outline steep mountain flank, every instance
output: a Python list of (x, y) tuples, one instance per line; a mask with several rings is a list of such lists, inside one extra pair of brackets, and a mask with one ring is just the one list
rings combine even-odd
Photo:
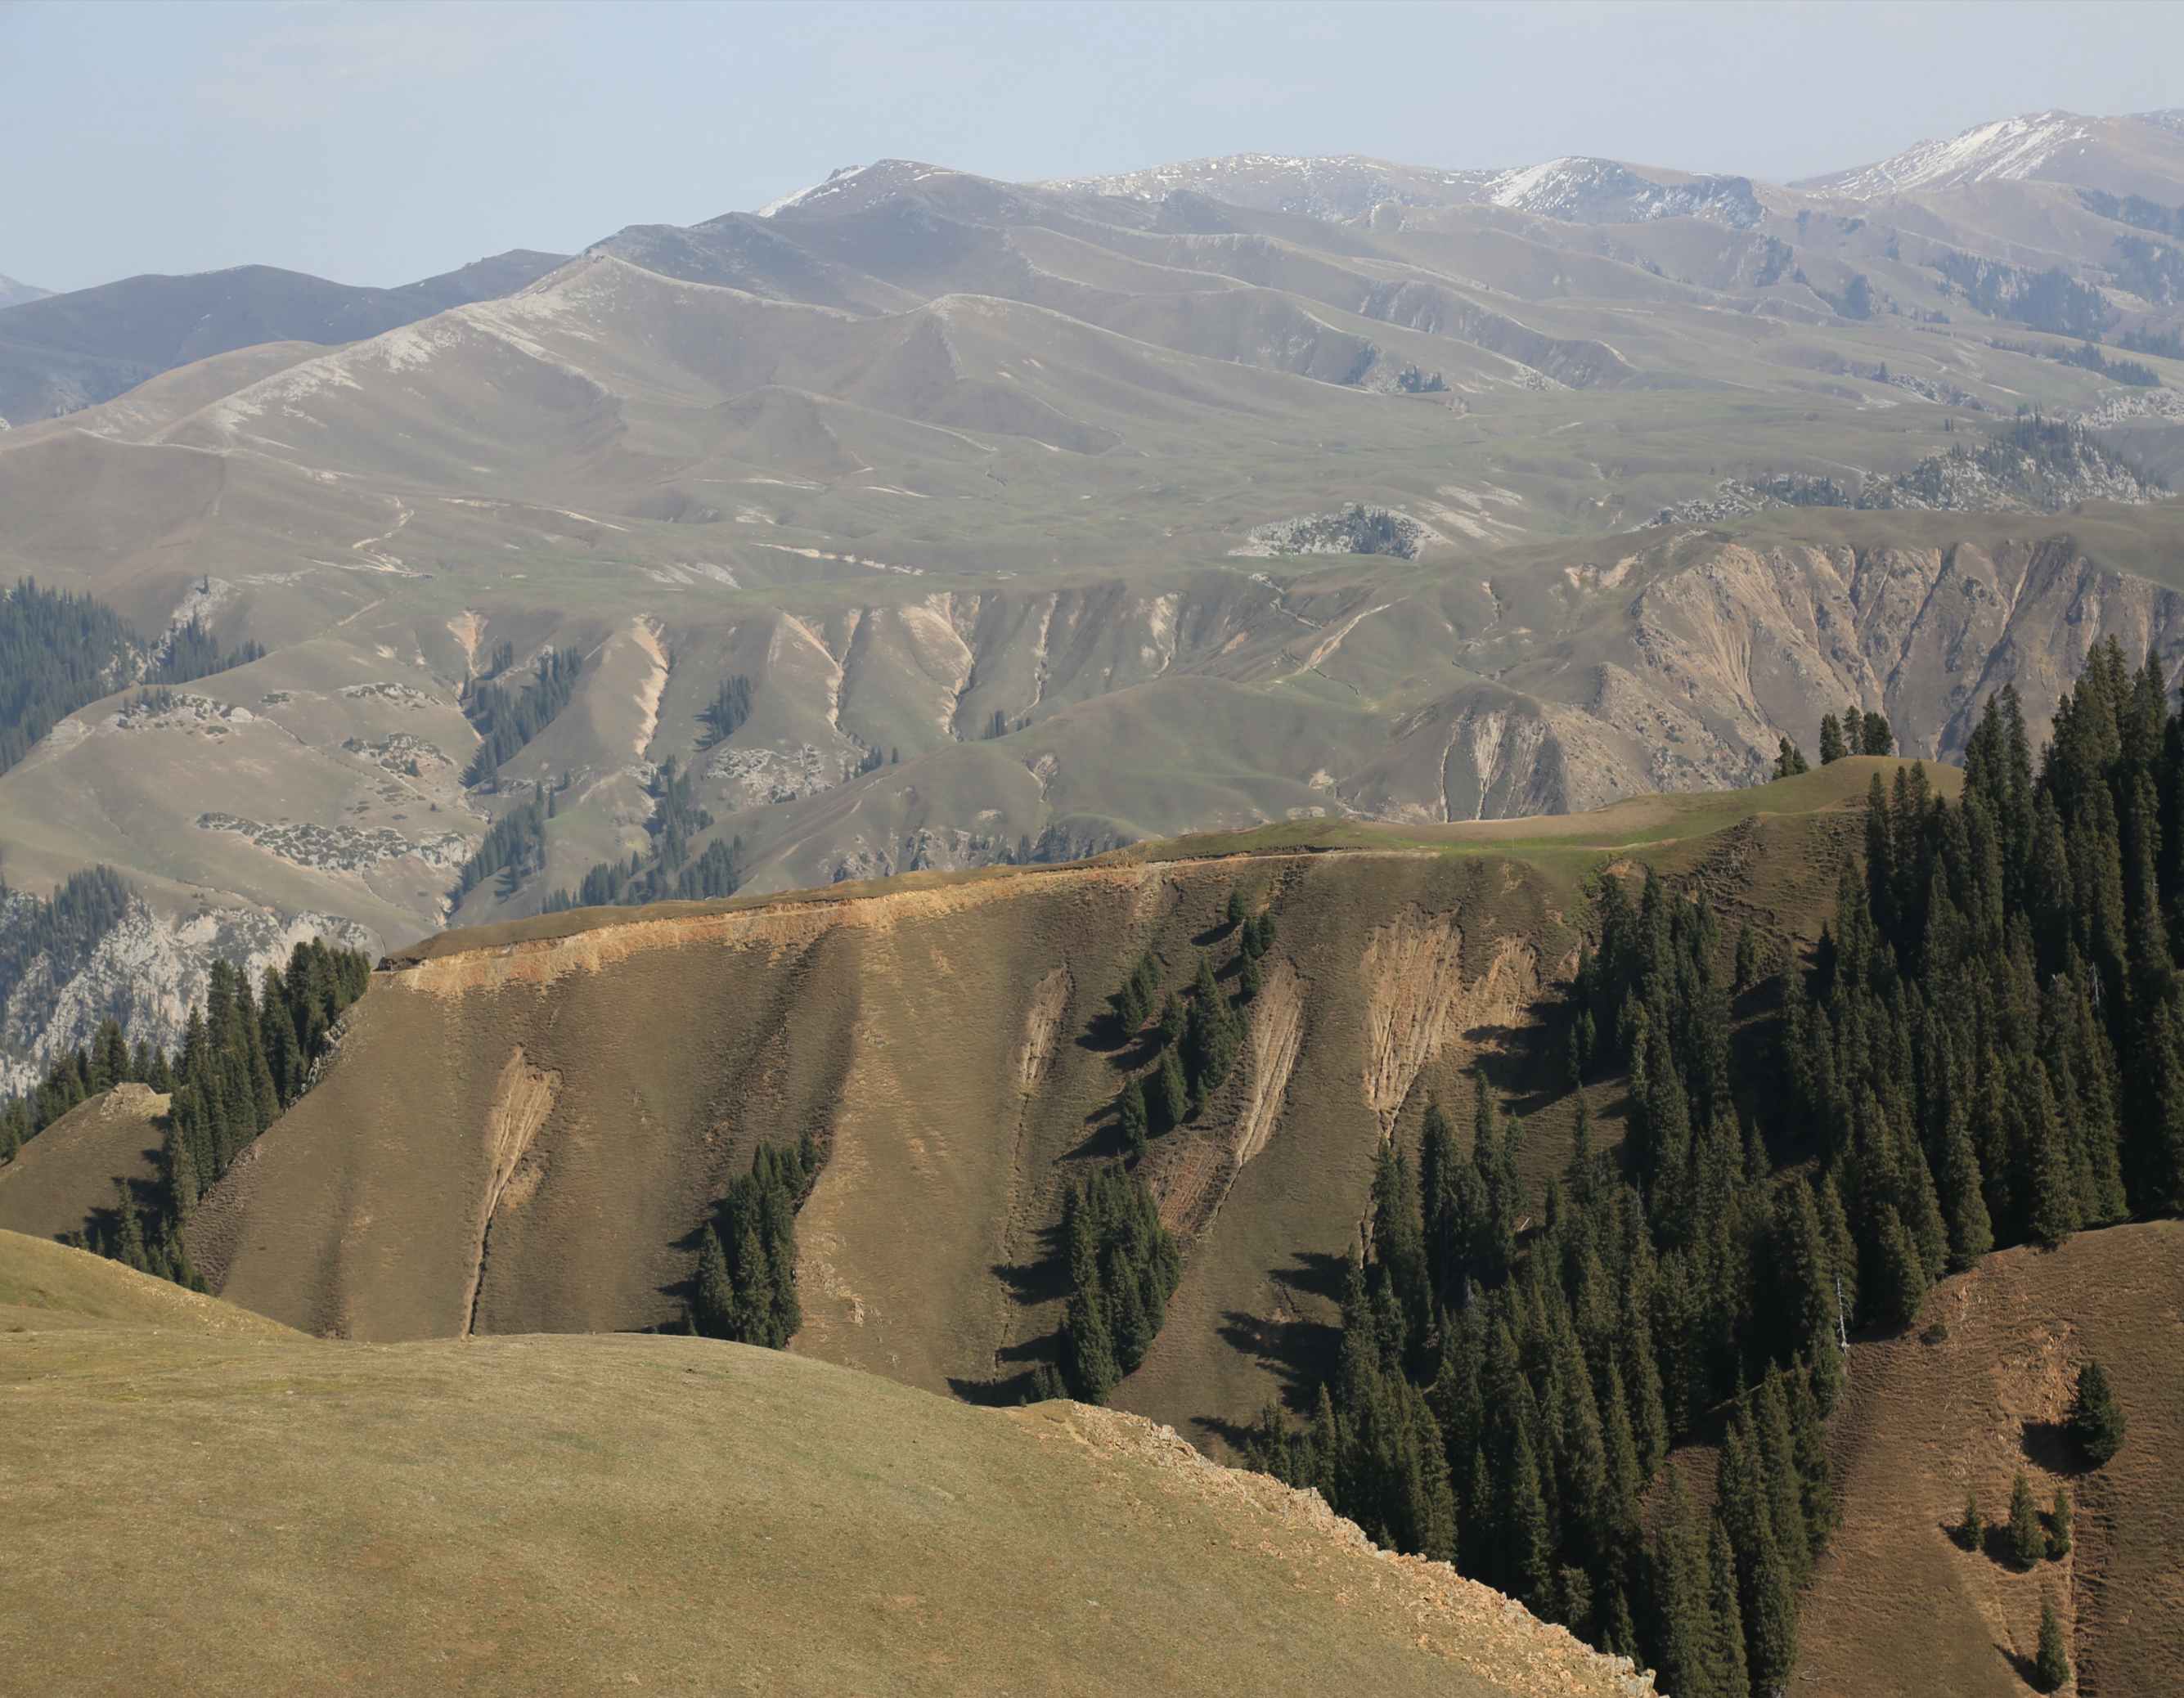
[[(506, 1693), (635, 1684), (670, 1690), (1153, 1693), (1354, 1690), (1490, 1698), (1550, 1692), (1639, 1698), (1652, 1684), (1445, 1567), (1384, 1556), (1312, 1495), (1212, 1467), (1171, 1434), (1128, 1416), (1059, 1402), (1011, 1412), (978, 1410), (792, 1356), (690, 1339), (499, 1339), (372, 1349), (311, 1339), (78, 1253), (0, 1232), (1, 1377), (17, 1416), (0, 1434), (0, 1467), (12, 1483), (6, 1576), (15, 1612), (10, 1655), (53, 1687), (99, 1690), (134, 1678), (179, 1687), (332, 1693), (359, 1685)], [(108, 1623), (117, 1609), (147, 1624), (120, 1670)], [(721, 1577), (735, 1575), (735, 1607), (722, 1607)]]
[[(1221, 838), (1078, 866), (938, 876), (784, 899), (570, 914), (440, 938), (388, 960), (321, 1083), (240, 1161), (192, 1220), (191, 1256), (222, 1295), (306, 1329), (370, 1339), (677, 1326), (690, 1294), (699, 1225), (758, 1144), (811, 1138), (826, 1161), (798, 1222), (802, 1352), (976, 1400), (1013, 1400), (1054, 1352), (1066, 1278), (1055, 1237), (1067, 1185), (1123, 1147), (1117, 1098), (1146, 1065), (1145, 1044), (1117, 1034), (1107, 999), (1150, 949), (1168, 988), (1186, 988), (1202, 950), (1233, 996), (1243, 966), (1228, 898), (1274, 925), (1234, 1068), (1194, 1118), (1155, 1138), (1139, 1170), (1186, 1250), (1185, 1273), (1151, 1352), (1118, 1401), (1212, 1444), (1283, 1389), (1308, 1385), (1331, 1313), (1329, 1274), (1355, 1242), (1377, 1150), (1393, 1127), (1414, 1128), (1429, 1098), (1467, 1101), (1466, 1066), (1505, 1049), (1575, 951), (1576, 879), (1618, 853), (1702, 861), (1717, 829), (1753, 813), (1773, 820), (1769, 902), (1819, 905), (1869, 763), (1852, 762), (1745, 799), (1653, 799), (1565, 821), (1404, 830), (1294, 828), (1224, 855)], [(1760, 874), (1743, 850), (1718, 899), (1734, 905)], [(1535, 1152), (1543, 1174), (1560, 1160), (1549, 1133)]]
[[(1201, 944), (1226, 962), (1221, 914), (1232, 888), (1275, 916), (1282, 938), (1251, 1061), (1193, 1124), (1157, 1139), (1144, 1170), (1171, 1220), (1195, 1231), (1192, 1264), (1166, 1333), (1187, 1356), (1184, 1372), (1144, 1406), (1163, 1419), (1240, 1418), (1264, 1399), (1262, 1370), (1219, 1344), (1223, 1317), (1260, 1307), (1288, 1259), (1341, 1256), (1379, 1138), (1427, 1071), (1447, 1089), (1478, 1029), (1513, 1018), (1541, 955), (1564, 951), (1542, 887), (1509, 862), (1371, 854), (1065, 868), (708, 912), (585, 916), (573, 933), (398, 958), (355, 1016), (332, 1073), (201, 1209), (192, 1245), (225, 1295), (308, 1328), (376, 1339), (535, 1330), (619, 1330), (676, 1322), (691, 1266), (690, 1234), (757, 1142), (813, 1134), (831, 1154), (799, 1224), (805, 1322), (798, 1349), (933, 1389), (1012, 1396), (1058, 1318), (1049, 1239), (1072, 1173), (1121, 1147), (1110, 1109), (1134, 1055), (1104, 1036), (1106, 996), (1149, 947), (1186, 983)], [(1397, 955), (1358, 939), (1428, 922), (1442, 977), (1423, 1003)], [(694, 1029), (707, 1040), (666, 1067), (644, 1034)], [(1375, 1023), (1401, 1027), (1394, 1060), (1373, 1060)]]

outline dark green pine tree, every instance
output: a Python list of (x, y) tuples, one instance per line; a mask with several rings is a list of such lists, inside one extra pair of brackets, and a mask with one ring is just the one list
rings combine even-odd
[(1658, 1686), (1662, 1692), (1707, 1698), (1713, 1691), (1711, 1657), (1714, 1624), (1709, 1607), (1705, 1559), (1698, 1544), (1695, 1511), (1680, 1476), (1672, 1471), (1666, 1489), (1666, 1499), (1647, 1555), (1647, 1592), (1652, 1602), (1651, 1634)]
[(2027, 1477), (2020, 1468), (2014, 1477), (2010, 1508), (2009, 1538), (2012, 1554), (2020, 1569), (2031, 1570), (2047, 1553), (2047, 1537)]
[(1144, 1083), (1141, 1079), (1134, 1078), (1125, 1083), (1117, 1100), (1118, 1127), (1128, 1155), (1134, 1160), (1142, 1157), (1146, 1151), (1150, 1123)]
[(1097, 1285), (1089, 1289), (1081, 1288), (1069, 1299), (1064, 1322), (1067, 1373), (1072, 1393), (1079, 1401), (1102, 1405), (1120, 1380), (1120, 1372)]
[(733, 1291), (727, 1323), (727, 1336), (739, 1341), (775, 1348), (787, 1340), (773, 1339), (774, 1296), (767, 1257), (755, 1224), (745, 1228), (737, 1240), (737, 1252), (733, 1261), (731, 1281)]
[(1850, 752), (1846, 743), (1841, 722), (1833, 713), (1823, 715), (1819, 731), (1819, 751), (1821, 762), (1825, 765), (1842, 759)]
[(2067, 1486), (2059, 1484), (2047, 1524), (2047, 1556), (2059, 1561), (2070, 1554), (2073, 1542), (2073, 1517), (2071, 1500)]
[(1706, 1661), (1713, 1698), (1751, 1698), (1752, 1690), (1735, 1556), (1723, 1521), (1717, 1516), (1711, 1518), (1708, 1550), (1708, 1594), (1709, 1637)]
[(2032, 1677), (2035, 1689), (2043, 1693), (2054, 1693), (2071, 1679), (2072, 1670), (2061, 1625), (2050, 1595), (2044, 1597)]
[(1191, 1110), (1190, 1094), (1177, 1047), (1172, 1044), (1163, 1049), (1161, 1062), (1154, 1075), (1151, 1091), (1152, 1103), (1163, 1131), (1179, 1126)]
[(2025, 1200), (2027, 1231), (2036, 1241), (2053, 1247), (2067, 1240), (2081, 1222), (2081, 1200), (2068, 1138), (2045, 1066), (2036, 1057), (2025, 1056), (2013, 1072), (2014, 1143), (2017, 1155), (2020, 1194)]
[(1180, 1000), (1171, 992), (1162, 1003), (1158, 1025), (1158, 1036), (1163, 1047), (1172, 1051), (1181, 1040), (1185, 1030), (1185, 1011)]
[(2153, 1003), (2147, 1016), (2139, 1049), (2139, 1109), (2126, 1147), (2127, 1176), (2133, 1203), (2148, 1212), (2184, 1213), (2184, 988), (2173, 988)]
[(1718, 1485), (1719, 1508), (1737, 1557), (1741, 1606), (1746, 1631), (1748, 1671), (1754, 1691), (1769, 1692), (1787, 1686), (1797, 1659), (1796, 1606), (1790, 1571), (1770, 1526), (1765, 1467), (1747, 1435), (1748, 1422), (1739, 1420), (1724, 1436)]
[(1871, 1294), (1872, 1314), (1883, 1324), (1900, 1330), (1914, 1323), (1928, 1288), (1925, 1266), (1919, 1251), (1892, 1205), (1883, 1204), (1878, 1212), (1875, 1224)]
[(1885, 715), (1869, 710), (1863, 715), (1861, 727), (1861, 753), (1869, 756), (1886, 756), (1895, 753), (1895, 742), (1892, 727)]
[(1224, 917), (1227, 927), (1233, 932), (1242, 927), (1246, 918), (1246, 910), (1240, 892), (1233, 888), (1228, 895)]
[(2104, 1367), (2097, 1361), (2088, 1361), (2079, 1372), (2068, 1417), (2068, 1427), (2075, 1445), (2092, 1467), (2103, 1467), (2121, 1449), (2126, 1435), (2127, 1420), (2114, 1395)]
[(1801, 1503), (1812, 1556), (1816, 1562), (1838, 1523), (1839, 1516), (1823, 1414), (1808, 1368), (1802, 1361), (1786, 1373), (1786, 1383), (1790, 1392), (1793, 1445), (1800, 1484)]
[(1992, 1222), (1985, 1199), (1984, 1177), (1971, 1138), (1969, 1119), (1962, 1105), (1952, 1097), (1939, 1134), (1940, 1160), (1936, 1182), (1948, 1237), (1948, 1267), (1961, 1272), (1975, 1265), (1994, 1245)]
[(1955, 1531), (1957, 1541), (1961, 1548), (1975, 1554), (1983, 1550), (1986, 1531), (1986, 1523), (1979, 1505), (1975, 1489), (1968, 1488), (1966, 1501), (1961, 1519)]
[(1779, 738), (1777, 756), (1773, 770), (1773, 777), (1779, 779), (1797, 776), (1808, 771), (1808, 763), (1802, 751), (1785, 736)]
[(1520, 1601), (1534, 1606), (1546, 1601), (1553, 1571), (1552, 1539), (1537, 1456), (1527, 1422), (1518, 1420), (1510, 1445), (1508, 1468), (1499, 1484), (1501, 1568), (1507, 1590)]
[(1421, 1129), (1419, 1174), (1423, 1250), (1429, 1283), (1436, 1301), (1445, 1306), (1453, 1306), (1470, 1233), (1459, 1189), (1462, 1171), (1451, 1123), (1436, 1100), (1429, 1100)]
[(727, 1338), (734, 1309), (734, 1295), (730, 1282), (727, 1261), (718, 1235), (710, 1224), (703, 1229), (691, 1320), (692, 1331), (710, 1338)]
[(1787, 1397), (1780, 1369), (1771, 1370), (1758, 1390), (1747, 1399), (1747, 1412), (1740, 1416), (1763, 1470), (1769, 1524), (1793, 1590), (1802, 1586), (1810, 1573), (1814, 1543), (1803, 1512), (1804, 1493)]
[(1372, 1192), (1373, 1277), (1386, 1286), (1402, 1315), (1407, 1339), (1424, 1340), (1432, 1316), (1432, 1304), (1418, 1198), (1407, 1161), (1391, 1141), (1380, 1146)]
[(1732, 989), (1739, 994), (1751, 988), (1758, 981), (1759, 966), (1758, 934), (1748, 921), (1740, 926), (1736, 939), (1734, 960)]

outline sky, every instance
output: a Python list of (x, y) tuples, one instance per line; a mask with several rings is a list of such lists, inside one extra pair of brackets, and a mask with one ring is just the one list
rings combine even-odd
[(1362, 153), (1425, 165), (1501, 167), (1574, 153), (1781, 181), (1864, 162), (1992, 118), (2048, 108), (2114, 114), (2184, 103), (2184, 8), (2149, 4), (1641, 4), (1161, 3), (644, 3), (165, 0), (0, 0), (0, 274), (58, 290), (139, 274), (268, 263), (356, 284), (397, 285), (515, 247), (572, 253), (630, 223), (684, 223), (760, 205), (845, 166), (897, 155), (1011, 180), (1089, 175), (1238, 151)]

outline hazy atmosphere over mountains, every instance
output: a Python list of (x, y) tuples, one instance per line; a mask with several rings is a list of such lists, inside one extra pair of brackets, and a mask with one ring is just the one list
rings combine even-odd
[[(1121, 1417), (991, 1429), (978, 1468), (1084, 1461), (1157, 1522), (1174, 1495), (1264, 1519), (1284, 1573), (1381, 1601), (1311, 1619), (1331, 1666), (1401, 1690), (1432, 1684), (1380, 1657), (1415, 1625), (1479, 1691), (1634, 1690), (1646, 1666), (1663, 1690), (1749, 1698), (1752, 1656), (1796, 1659), (1753, 1612), (1852, 1620), (1864, 1605), (1847, 1554), (1825, 1556), (1836, 1482), (1887, 1478), (1929, 1386), (1986, 1434), (1969, 1485), (1920, 1476), (1952, 1516), (2015, 1445), (1962, 1344), (1896, 1338), (1947, 1269), (1951, 1302), (2060, 1306), (2107, 1356), (2148, 1367), (2176, 1288), (2173, 1227), (2092, 1233), (2066, 1273), (2019, 1249), (1991, 1265), (1952, 1200), (1987, 1165), (1986, 1244), (2058, 1244), (2077, 1229), (2171, 1212), (2165, 1110), (2101, 1097), (2119, 1056), (2169, 1055), (2147, 938), (2183, 881), (2184, 738), (2168, 715), (2184, 648), (2184, 92), (2144, 79), (2174, 20), (2148, 21), (2139, 64), (2016, 84), (2028, 43), (2081, 41), (2059, 8), (1938, 8), (1961, 31), (2022, 26), (2007, 75), (1959, 66), (1932, 102), (1933, 14), (1874, 46), (1883, 14), (1758, 14), (1747, 36), (1709, 8), (1090, 8), (1073, 36), (1028, 8), (120, 8), (0, 16), (0, 53), (186, 66), (224, 43), (187, 97), (164, 80), (130, 120), (217, 181), (188, 217), (142, 202), (109, 137), (85, 142), (74, 214), (43, 181), (0, 231), (0, 1306), (148, 1326), (164, 1311), (127, 1284), (86, 1283), (8, 1234), (82, 1242), (223, 1299), (187, 1324), (164, 1371), (246, 1406), (338, 1340), (699, 1330), (978, 1403), (1067, 1391), (1317, 1486), (1375, 1538), (1484, 1579), (1610, 1658), (1440, 1569), (1379, 1579), (1316, 1499), (1245, 1502)], [(1763, 1098), (1757, 1058), (1914, 1025), (1964, 937), (2022, 959), (1991, 1027), (1932, 1066), (1883, 1057), (1797, 1080), (1793, 1127)], [(1585, 1281), (1664, 1279), (1654, 1337), (1691, 1347), (1620, 1439), (1642, 1467), (1630, 1517), (1574, 1485), (1641, 1372)], [(435, 170), (392, 122), (374, 170), (339, 118), (537, 73), (535, 108)], [(2071, 1223), (2059, 1233), (2036, 1128), (1964, 1133), (1979, 1078), (2067, 1050)], [(1464, 1105), (1465, 1205), (1509, 1244), (1411, 1296), (1389, 1233), (1433, 1231), (1440, 1104)], [(1951, 1545), (1916, 1595), (1991, 1636), (1950, 1690), (2021, 1690), (2033, 1581), (1987, 1589)], [(2180, 1601), (2066, 1591), (2064, 1624), (2103, 1693), (2153, 1668)], [(1454, 1437), (1489, 1378), (1523, 1357), (1547, 1510), (1528, 1557), (1497, 1428)], [(1741, 1439), (1777, 1451), (1809, 1519), (1787, 1579), (1731, 1508)], [(2174, 1433), (2087, 1489), (2082, 1573), (2122, 1576), (2159, 1563), (2126, 1526)], [(1803, 1267), (1799, 1207), (1858, 1266), (1842, 1306), (1777, 1349), (1766, 1296)], [(1833, 117), (1780, 109), (1781, 55), (1886, 58)], [(808, 97), (793, 136), (694, 119), (685, 80), (733, 62), (754, 112)], [(2065, 1334), (2002, 1390), (2011, 1416), (2061, 1432)], [(2107, 727), (2105, 815), (2036, 753)], [(1854, 1320), (1892, 1341), (1839, 1393), (1816, 1363)], [(10, 159), (58, 159), (50, 92), (28, 91)], [(1311, 1449), (1412, 1457), (1379, 1500)], [(791, 1422), (818, 1379), (738, 1381), (764, 1422)], [(1894, 1690), (1886, 1655), (1841, 1651), (1827, 1690)], [(588, 1375), (588, 1357), (493, 1357), (520, 1408), (529, 1375)], [(1027, 97), (1084, 97), (1067, 146), (1019, 121)], [(1659, 878), (1630, 951), (1602, 885)], [(956, 1455), (955, 1430), (886, 1389), (892, 1428)], [(883, 1634), (811, 1689), (889, 1684)], [(1671, 1593), (1737, 1643), (1679, 1651)], [(1207, 1576), (1206, 1607), (1257, 1594), (1250, 1565)], [(571, 1444), (610, 1445), (611, 1408), (573, 1410)], [(1746, 1283), (1733, 1322), (1700, 1297), (1733, 1261)], [(596, 55), (595, 107), (543, 97)], [(1635, 1214), (1607, 1200), (1598, 1159), (1631, 1163)], [(977, 1632), (975, 1596), (902, 1606)], [(2129, 1282), (2119, 1315), (2079, 1312), (2104, 1278)], [(2077, 1476), (2026, 1437), (2044, 1491)], [(1645, 1568), (1587, 1550), (1613, 1524)]]

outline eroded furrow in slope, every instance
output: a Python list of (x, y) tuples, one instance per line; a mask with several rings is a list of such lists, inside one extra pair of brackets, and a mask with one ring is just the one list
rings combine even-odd
[(560, 1088), (560, 1074), (531, 1066), (520, 1044), (513, 1049), (501, 1072), (484, 1129), (488, 1177), (476, 1230), (476, 1244), (471, 1272), (462, 1299), (463, 1336), (471, 1336), (475, 1328), (477, 1301), (489, 1249), (492, 1224), (504, 1201), (519, 1205), (536, 1187), (539, 1176), (537, 1167), (524, 1168), (525, 1159), (553, 1108)]

